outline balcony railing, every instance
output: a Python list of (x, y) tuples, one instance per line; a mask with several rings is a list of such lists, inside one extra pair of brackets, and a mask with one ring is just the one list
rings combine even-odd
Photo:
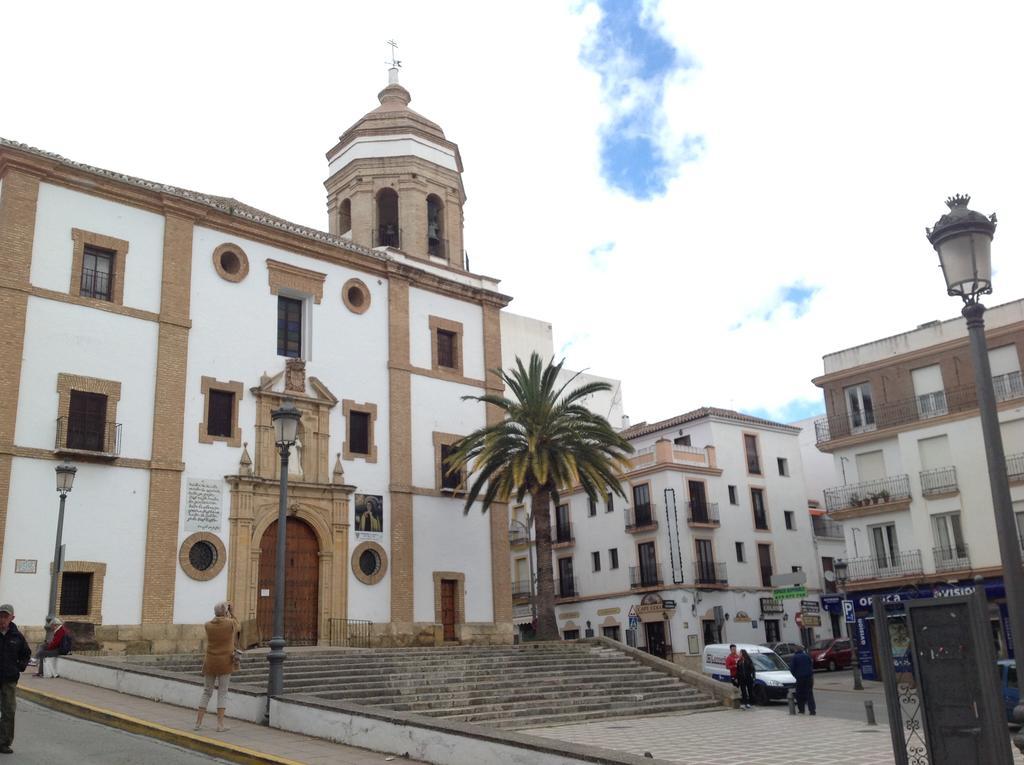
[(512, 581), (512, 594), (513, 598), (529, 598), (532, 594), (531, 582), (528, 580), (524, 580), (520, 581)]
[(881, 479), (827, 489), (825, 491), (825, 504), (828, 511), (833, 512), (850, 508), (908, 500), (911, 496), (908, 475), (904, 474)]
[(635, 506), (625, 508), (626, 517), (625, 522), (625, 529), (630, 532), (642, 529), (656, 529), (658, 525), (656, 518), (656, 506), (651, 503), (643, 503)]
[(525, 530), (518, 527), (510, 527), (509, 532), (509, 541), (510, 545), (514, 546), (528, 544), (530, 541), (530, 534)]
[(631, 566), (629, 570), (631, 588), (655, 587), (663, 584), (661, 574), (660, 565), (655, 565), (651, 566)]
[(854, 413), (843, 412), (817, 420), (815, 426), (817, 443), (820, 444), (861, 433), (874, 431), (910, 423), (944, 414), (966, 411), (977, 407), (977, 396), (974, 386), (963, 386), (891, 402), (874, 402), (871, 411)]
[(853, 559), (848, 561), (848, 578), (852, 581), (898, 577), (914, 575), (923, 573), (920, 550), (909, 550), (890, 555), (884, 554), (875, 556)]
[(568, 598), (577, 597), (579, 593), (576, 577), (568, 577), (554, 580), (554, 592), (556, 598)]
[(67, 451), (96, 454), (96, 456), (115, 457), (120, 456), (122, 424), (113, 422), (98, 423), (94, 422), (82, 422), (78, 419), (65, 416), (57, 419), (55, 451)]
[(1015, 454), (1006, 457), (1008, 479), (1011, 481), (1024, 481), (1024, 454)]
[(727, 577), (726, 564), (707, 561), (698, 561), (694, 563), (695, 579), (695, 585), (727, 585), (728, 581)]
[(940, 572), (971, 569), (967, 544), (960, 544), (955, 547), (949, 548), (933, 547), (933, 556), (936, 572)]
[(1022, 381), (1022, 376), (1021, 371), (1015, 371), (1010, 373), (994, 376), (992, 379), (996, 400), (1000, 402), (1017, 398), (1024, 397), (1024, 381)]
[(922, 489), (922, 493), (925, 497), (951, 493), (958, 491), (958, 485), (955, 465), (941, 468), (920, 471), (920, 478)]
[(435, 257), (439, 257), (447, 259), (448, 255), (448, 240), (428, 236), (427, 241), (427, 249), (428, 255)]
[(690, 500), (688, 503), (688, 522), (691, 524), (701, 524), (719, 526), (720, 522), (718, 504), (697, 500)]
[(814, 537), (843, 540), (844, 534), (842, 524), (836, 522), (820, 516), (813, 516), (812, 523)]
[(553, 532), (552, 544), (572, 544), (574, 541), (571, 522), (557, 522), (552, 530)]
[(340, 618), (331, 618), (329, 622), (329, 644), (333, 647), (350, 647), (369, 648), (373, 627), (373, 622), (367, 620)]
[(388, 246), (401, 250), (402, 230), (394, 225), (386, 224), (378, 226), (375, 235), (374, 246)]

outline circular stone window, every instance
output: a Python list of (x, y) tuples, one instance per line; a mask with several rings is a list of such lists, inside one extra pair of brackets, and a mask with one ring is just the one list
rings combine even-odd
[(369, 585), (375, 584), (383, 578), (387, 569), (387, 555), (383, 547), (374, 542), (361, 542), (352, 553), (352, 567), (353, 573), (358, 580)]
[(365, 283), (358, 279), (350, 279), (344, 285), (342, 289), (342, 299), (347, 308), (354, 313), (361, 314), (368, 310), (370, 303), (370, 293)]
[(205, 581), (212, 579), (223, 569), (226, 559), (225, 549), (223, 543), (218, 536), (207, 532), (201, 532), (192, 535), (185, 539), (179, 551), (179, 562), (182, 568), (188, 576), (196, 580)]
[(225, 280), (236, 283), (242, 281), (248, 274), (249, 266), (247, 257), (242, 249), (233, 243), (225, 243), (216, 248), (213, 254), (213, 262), (216, 272)]

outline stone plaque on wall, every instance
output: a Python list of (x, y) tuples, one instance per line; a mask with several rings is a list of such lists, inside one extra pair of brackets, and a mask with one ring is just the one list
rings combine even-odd
[(185, 528), (185, 533), (200, 532), (221, 532), (222, 500), (222, 482), (218, 480), (194, 479), (189, 479), (187, 483), (187, 494)]

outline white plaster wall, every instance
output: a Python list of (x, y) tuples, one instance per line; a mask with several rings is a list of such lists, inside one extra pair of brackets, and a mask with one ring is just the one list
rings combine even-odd
[(816, 445), (816, 433), (814, 424), (818, 417), (803, 420), (792, 424), (801, 429), (798, 439), (800, 449), (806, 495), (809, 500), (816, 500), (824, 508), (824, 493), (825, 489), (841, 485), (842, 481), (837, 479), (835, 461), (831, 455), (820, 451)]
[(485, 424), (485, 407), (483, 403), (461, 400), (463, 395), (482, 395), (482, 389), (427, 377), (411, 375), (412, 451), (412, 476), (415, 487), (436, 489), (433, 432), (466, 435)]
[(483, 352), (483, 312), (479, 305), (458, 300), (417, 288), (409, 288), (410, 359), (413, 366), (431, 369), (431, 337), (429, 319), (430, 315), (463, 323), (463, 375), (469, 378), (483, 379), (485, 372)]
[(420, 136), (409, 134), (378, 136), (357, 138), (340, 151), (329, 158), (329, 177), (333, 175), (353, 161), (366, 158), (378, 158), (414, 156), (455, 172), (459, 172), (454, 151), (447, 147), (443, 147), (428, 141)]
[[(321, 304), (309, 303), (311, 352), (307, 361), (307, 377), (317, 377), (340, 401), (330, 414), (331, 428), (329, 470), (333, 468), (336, 453), (341, 452), (345, 431), (341, 399), (378, 405), (375, 435), (378, 457), (375, 464), (361, 459), (343, 461), (346, 483), (355, 485), (357, 492), (385, 496), (385, 533), (381, 545), (390, 553), (389, 471), (388, 318), (387, 284), (375, 276), (199, 226), (194, 230), (191, 305), (193, 328), (189, 338), (188, 373), (184, 421), (185, 478), (221, 479), (237, 472), (242, 449), (220, 443), (200, 444), (198, 438), (204, 403), (200, 379), (205, 375), (224, 381), (242, 381), (245, 390), (238, 410), (243, 442), (248, 442), (250, 454), (255, 461), (255, 399), (249, 390), (259, 384), (261, 374), (274, 375), (284, 370), (286, 359), (276, 355), (277, 296), (269, 291), (267, 258), (327, 274)], [(227, 592), (224, 573), (209, 582), (194, 581), (177, 568), (175, 622), (193, 623), (208, 620), (211, 607)], [(387, 579), (369, 589), (350, 576), (349, 617), (387, 621)], [(228, 282), (218, 276), (212, 264), (212, 251), (225, 242), (234, 242), (248, 255), (249, 275), (240, 283)], [(352, 277), (361, 279), (372, 294), (369, 310), (355, 315), (342, 304), (341, 286)], [(224, 486), (221, 540), (228, 546), (229, 494)], [(186, 537), (182, 511), (178, 544)], [(350, 547), (359, 543), (350, 533)], [(187, 498), (183, 482), (182, 509)], [(350, 524), (355, 504), (350, 503)]]
[(465, 621), (470, 622), (493, 622), (490, 533), (490, 519), (488, 514), (480, 512), (478, 505), (473, 507), (468, 514), (463, 514), (463, 502), (459, 499), (424, 496), (413, 496), (414, 579), (414, 619), (418, 622), (435, 622), (433, 571), (461, 572), (465, 574)]
[(529, 360), (531, 353), (537, 352), (545, 362), (554, 356), (553, 332), (552, 325), (546, 321), (512, 313), (506, 310), (501, 310), (500, 317), (502, 344), (502, 365), (505, 370), (513, 368), (517, 357), (521, 358), (525, 364)]
[(158, 331), (157, 323), (123, 316), (80, 306), (30, 296), (27, 303), (24, 355), (22, 362), (15, 439), (16, 445), (53, 450), (55, 442), (58, 407), (57, 377), (60, 372), (121, 381), (121, 398), (117, 405), (117, 422), (122, 423), (121, 440), (121, 458), (149, 459), (151, 454)]
[[(66, 560), (102, 562), (107, 564), (101, 609), (105, 624), (136, 624), (140, 622), (149, 485), (149, 471), (82, 462), (76, 465), (78, 469), (72, 491), (67, 497), (63, 533)], [(5, 566), (0, 577), (0, 600), (13, 603), (17, 612), (17, 621), (23, 625), (42, 625), (46, 614), (59, 506), (55, 485), (55, 461), (15, 457), (12, 461), (11, 481), (4, 547)], [(35, 574), (14, 574), (14, 559), (33, 559), (38, 561)]]
[(47, 183), (40, 183), (37, 207), (30, 281), (35, 286), (67, 293), (70, 286), (73, 250), (72, 227), (128, 241), (129, 245), (125, 268), (117, 266), (117, 273), (124, 278), (124, 305), (159, 313), (162, 272), (164, 218), (160, 215)]

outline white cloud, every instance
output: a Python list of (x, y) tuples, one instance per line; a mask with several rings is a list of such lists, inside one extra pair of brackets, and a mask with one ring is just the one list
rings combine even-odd
[[(517, 312), (550, 320), (572, 367), (624, 380), (625, 404), (634, 421), (663, 417), (703, 404), (781, 411), (786, 402), (819, 396), (808, 380), (821, 372), (821, 355), (955, 314), (924, 233), (951, 192), (973, 192), (975, 209), (1001, 214), (995, 245), (999, 281), (992, 304), (1022, 296), (1024, 193), (1020, 185), (1022, 119), (1015, 101), (1024, 52), (1017, 40), (1021, 17), (1015, 5), (943, 3), (649, 3), (667, 36), (699, 66), (669, 79), (658, 136), (674, 152), (685, 135), (704, 135), (702, 159), (682, 165), (664, 196), (643, 204), (608, 188), (598, 173), (598, 129), (622, 106), (603, 102), (599, 78), (580, 62), (579, 53), (598, 16), (595, 7), (535, 1), (501, 9), (487, 3), (292, 4), (180, 3), (157, 18), (140, 16), (137, 5), (17, 4), (4, 11), (9, 34), (0, 55), (5, 84), (0, 114), (0, 134), (96, 165), (241, 200), (298, 222), (325, 228), (325, 153), (347, 126), (376, 105), (375, 95), (386, 81), (387, 38), (397, 38), (413, 108), (438, 122), (460, 147), (465, 164), (467, 246), (474, 270), (501, 278)], [(805, 315), (776, 310), (768, 321), (748, 320), (794, 282), (820, 288)], [(609, 241), (616, 245), (595, 270), (589, 253)]]

